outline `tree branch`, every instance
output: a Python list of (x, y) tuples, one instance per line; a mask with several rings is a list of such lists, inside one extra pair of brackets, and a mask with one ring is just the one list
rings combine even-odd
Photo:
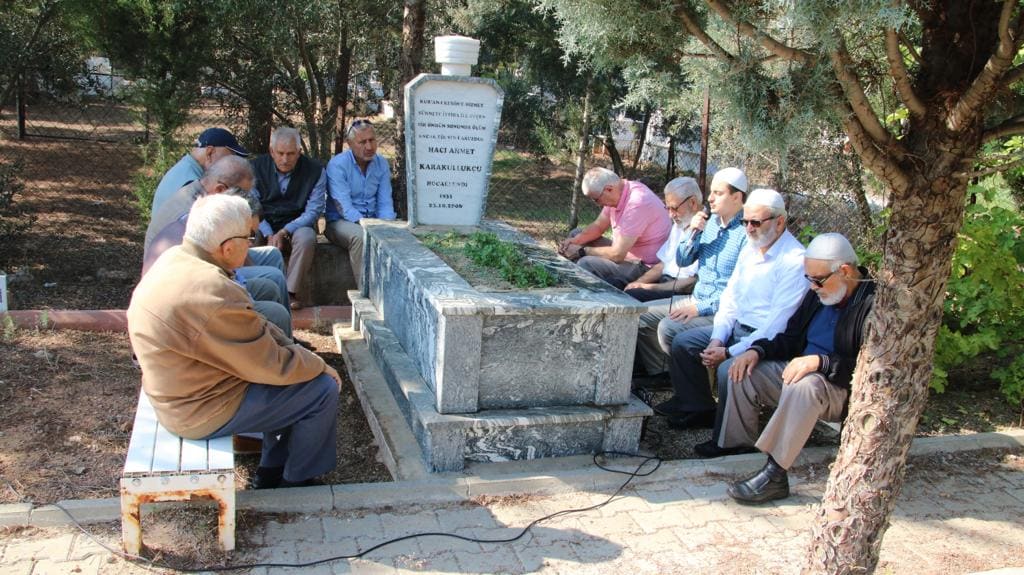
[(1018, 81), (1024, 78), (1024, 65), (1010, 69), (1006, 74), (1003, 79), (1003, 85), (1010, 86)]
[(998, 26), (999, 43), (982, 70), (954, 106), (946, 121), (946, 128), (953, 132), (963, 131), (977, 116), (983, 106), (1000, 86), (1002, 77), (1012, 64), (1017, 40), (1013, 35), (1019, 33), (1014, 25), (1014, 33), (1010, 31), (1010, 24), (1017, 1), (1013, 0), (1004, 0)]
[(884, 150), (879, 145), (867, 132), (857, 116), (850, 107), (850, 102), (840, 95), (836, 99), (835, 109), (846, 134), (850, 137), (850, 141), (865, 165), (869, 169), (880, 179), (890, 185), (893, 190), (901, 193), (909, 189), (910, 185), (906, 174), (894, 160), (890, 150)]
[(1016, 134), (1024, 134), (1024, 114), (1012, 117), (995, 126), (985, 130), (982, 134), (981, 142), (985, 143), (989, 141)]
[(887, 29), (885, 33), (886, 47), (886, 54), (890, 67), (890, 72), (901, 100), (908, 109), (910, 114), (918, 118), (923, 118), (926, 114), (926, 107), (914, 91), (909, 76), (899, 45), (896, 29)]
[(839, 37), (836, 49), (829, 52), (830, 59), (839, 84), (860, 124), (866, 135), (870, 136), (876, 145), (894, 153), (898, 157), (902, 157), (904, 152), (898, 142), (893, 136), (882, 124), (875, 113), (865, 93), (858, 77), (852, 70), (854, 65), (846, 49), (844, 40)]
[(712, 52), (713, 56), (726, 63), (730, 64), (735, 60), (734, 56), (727, 51), (706, 33), (704, 29), (698, 24), (692, 14), (688, 11), (683, 3), (676, 3), (676, 15), (682, 22), (687, 31), (696, 38)]
[(804, 64), (812, 63), (816, 56), (810, 52), (792, 47), (776, 40), (753, 25), (745, 21), (739, 21), (728, 7), (720, 0), (705, 0), (706, 4), (721, 18), (732, 26), (737, 28), (741, 33), (757, 42), (765, 49), (781, 58)]
[(1008, 159), (1013, 158), (1012, 161), (1005, 161), (994, 166), (990, 166), (984, 169), (968, 172), (962, 172), (957, 174), (957, 176), (967, 179), (979, 178), (1010, 169), (1018, 166), (1024, 164), (1024, 154), (1012, 155), (1001, 156), (1000, 159)]
[(897, 35), (899, 39), (903, 44), (906, 48), (909, 55), (920, 65), (922, 62), (920, 55), (906, 36), (902, 32), (898, 32)]

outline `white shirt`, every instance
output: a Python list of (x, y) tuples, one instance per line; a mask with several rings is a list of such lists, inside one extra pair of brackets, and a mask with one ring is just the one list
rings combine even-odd
[(676, 253), (679, 244), (689, 238), (693, 230), (688, 224), (679, 225), (673, 223), (667, 240), (660, 248), (657, 253), (657, 257), (663, 263), (662, 275), (678, 278), (682, 278), (691, 277), (697, 274), (698, 263), (696, 260), (690, 265), (684, 268), (680, 268), (676, 262)]
[(726, 343), (738, 323), (755, 328), (753, 332), (729, 347), (729, 353), (735, 356), (747, 350), (754, 341), (763, 338), (771, 338), (782, 331), (810, 287), (804, 275), (804, 246), (786, 229), (778, 240), (764, 254), (749, 241), (740, 253), (735, 269), (721, 296), (719, 309), (714, 318), (712, 338)]

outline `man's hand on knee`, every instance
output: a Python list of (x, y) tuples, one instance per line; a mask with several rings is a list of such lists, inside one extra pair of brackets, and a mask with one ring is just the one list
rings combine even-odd
[(759, 361), (760, 357), (755, 350), (748, 350), (735, 357), (732, 363), (729, 367), (729, 380), (733, 382), (740, 382), (749, 377), (753, 369)]
[(325, 373), (335, 380), (339, 390), (341, 389), (342, 385), (342, 380), (338, 372), (334, 368), (330, 366), (325, 364), (324, 371), (323, 373)]
[(820, 366), (820, 358), (816, 355), (808, 355), (795, 358), (788, 363), (783, 372), (782, 376), (783, 384), (788, 385), (798, 381), (807, 375), (816, 371)]

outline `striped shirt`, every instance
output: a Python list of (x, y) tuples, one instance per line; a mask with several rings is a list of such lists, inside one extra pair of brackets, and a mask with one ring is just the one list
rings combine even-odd
[(698, 279), (694, 287), (692, 296), (700, 316), (714, 315), (718, 310), (720, 298), (734, 269), (740, 253), (747, 242), (747, 235), (744, 228), (740, 223), (741, 215), (737, 212), (725, 227), (721, 227), (720, 216), (714, 215), (708, 219), (704, 229), (701, 233), (699, 242), (681, 242), (676, 255), (677, 264), (683, 268), (698, 260)]

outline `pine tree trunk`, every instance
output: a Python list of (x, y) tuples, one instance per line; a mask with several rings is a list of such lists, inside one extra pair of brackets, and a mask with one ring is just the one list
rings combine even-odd
[(640, 130), (638, 136), (638, 142), (635, 157), (630, 172), (630, 178), (635, 178), (636, 174), (642, 155), (645, 144), (653, 109), (652, 107), (648, 106), (645, 110)]
[(570, 212), (567, 226), (570, 231), (577, 227), (579, 220), (579, 199), (581, 195), (583, 177), (586, 170), (586, 162), (589, 157), (590, 143), (589, 135), (591, 126), (590, 111), (592, 95), (592, 84), (593, 78), (591, 74), (587, 82), (583, 110), (583, 115), (579, 135), (579, 143), (576, 166), (576, 172), (570, 202)]
[(618, 175), (623, 176), (625, 175), (625, 169), (623, 161), (615, 143), (610, 122), (608, 122), (605, 127), (604, 144), (608, 152), (613, 165), (613, 169)]
[(877, 565), (882, 538), (904, 480), (906, 457), (925, 403), (932, 371), (934, 341), (942, 316), (944, 295), (957, 235), (963, 220), (966, 183), (952, 175), (971, 148), (958, 141), (933, 141), (912, 148), (914, 163), (904, 165), (912, 184), (902, 192), (890, 188), (892, 215), (886, 236), (882, 268), (877, 279), (878, 289), (872, 313), (868, 321), (852, 389), (849, 411), (840, 447), (813, 530), (804, 573), (872, 573)]

